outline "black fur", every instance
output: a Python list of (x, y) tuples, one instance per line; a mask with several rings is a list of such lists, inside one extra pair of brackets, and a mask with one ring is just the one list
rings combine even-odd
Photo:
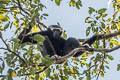
[[(27, 35), (26, 35), (29, 31), (30, 33), (30, 31), (32, 27), (31, 27), (28, 29), (25, 28), (18, 37), (21, 41), (20, 42), (21, 44), (27, 42), (34, 44), (38, 43), (34, 40), (33, 41), (33, 36), (36, 34), (40, 34), (48, 38), (50, 40), (48, 41), (46, 39), (43, 43), (43, 49), (42, 54), (44, 57), (47, 53), (50, 57), (51, 56), (55, 55), (56, 54), (59, 56), (64, 56), (66, 55), (71, 51), (76, 48), (81, 47), (86, 47), (85, 43), (86, 44), (91, 45), (96, 40), (97, 36), (94, 36), (90, 38), (84, 42), (82, 43), (84, 44), (80, 45), (78, 40), (74, 38), (68, 38), (66, 41), (65, 39), (61, 37), (61, 33), (62, 33), (60, 30), (56, 29), (51, 30), (49, 27), (46, 31), (42, 31), (40, 32), (34, 33)], [(80, 53), (76, 53), (74, 56), (74, 57), (78, 57), (79, 56), (83, 53), (85, 52), (78, 52)], [(52, 51), (50, 44), (49, 46), (49, 42), (50, 41), (52, 45), (55, 51), (55, 54), (54, 54), (53, 49)], [(60, 26), (54, 25), (52, 25), (52, 27), (56, 27), (56, 28)]]

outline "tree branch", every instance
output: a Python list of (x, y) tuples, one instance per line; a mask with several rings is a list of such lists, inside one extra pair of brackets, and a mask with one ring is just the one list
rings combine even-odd
[[(30, 15), (30, 13), (24, 10), (21, 5), (19, 0), (17, 0), (17, 4), (18, 4), (20, 10), (21, 10), (28, 15)], [(40, 20), (36, 20), (38, 24), (42, 25), (43, 27), (47, 29), (47, 26), (39, 21)]]
[[(34, 73), (37, 74), (38, 74), (44, 71), (49, 68), (49, 66), (45, 66), (43, 69), (37, 72)], [(26, 76), (24, 75), (28, 76), (26, 75), (31, 75), (31, 73), (29, 73), (28, 74), (20, 75), (22, 76)]]
[(107, 39), (111, 37), (113, 37), (119, 35), (120, 35), (120, 29), (119, 31), (112, 33), (108, 34), (104, 35), (106, 34), (100, 34), (96, 36), (101, 36), (96, 40)]
[[(113, 33), (107, 34), (97, 34), (93, 35), (98, 37), (97, 38), (96, 40), (107, 39), (111, 37), (116, 37), (114, 36), (120, 35), (120, 30), (118, 31)], [(85, 42), (84, 41), (90, 38), (85, 38), (87, 39), (77, 39), (81, 42)]]
[(115, 47), (110, 49), (104, 49), (106, 48), (99, 49), (93, 48), (92, 47), (93, 51), (98, 52), (104, 52), (108, 53), (118, 49), (120, 48), (120, 45), (119, 45)]
[(0, 75), (0, 77), (4, 77), (6, 75)]
[(111, 49), (107, 49), (103, 48), (102, 49), (90, 48), (77, 48), (71, 51), (69, 54), (62, 57), (58, 56), (54, 58), (51, 59), (56, 60), (54, 63), (56, 64), (60, 64), (64, 62), (69, 58), (72, 56), (73, 56), (77, 53), (81, 51), (83, 52), (87, 51), (92, 52), (103, 52), (107, 53), (111, 52), (120, 48), (120, 45), (117, 46)]
[(8, 45), (7, 44), (3, 38), (2, 36), (0, 37), (3, 42), (7, 48), (0, 48), (1, 49), (7, 50), (8, 51), (12, 53), (16, 56), (24, 63), (27, 65), (26, 61), (20, 56), (18, 56), (20, 55), (15, 52), (9, 49)]
[(19, 0), (17, 0), (17, 4), (18, 4), (20, 10), (21, 10), (25, 13), (29, 15), (30, 15), (28, 12), (23, 9), (21, 5)]

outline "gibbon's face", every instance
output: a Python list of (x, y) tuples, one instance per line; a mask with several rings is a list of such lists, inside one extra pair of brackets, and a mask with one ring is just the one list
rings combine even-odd
[(62, 32), (62, 28), (60, 26), (56, 25), (53, 25), (49, 26), (50, 29), (53, 33), (53, 37), (55, 38), (59, 38), (61, 36)]

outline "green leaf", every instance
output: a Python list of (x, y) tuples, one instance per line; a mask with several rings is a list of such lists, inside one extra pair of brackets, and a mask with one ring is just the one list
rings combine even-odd
[[(0, 14), (7, 14), (8, 12), (8, 10), (3, 8), (0, 9), (0, 11), (1, 9)], [(1, 7), (1, 3), (0, 5)]]
[(96, 27), (95, 30), (95, 32), (98, 32), (98, 27)]
[(102, 28), (105, 28), (105, 25), (102, 21), (101, 24)]
[(70, 6), (74, 7), (76, 4), (74, 0), (71, 0), (69, 4), (69, 6)]
[(4, 29), (7, 29), (9, 26), (10, 22), (9, 22), (5, 25)]
[(81, 1), (79, 0), (76, 2), (76, 8), (79, 9), (80, 9), (80, 8), (82, 5)]
[(104, 75), (104, 74), (101, 70), (100, 74), (103, 79)]
[(109, 66), (104, 66), (108, 69), (110, 69)]
[(60, 4), (61, 0), (55, 0), (55, 1), (58, 7)]
[(40, 53), (36, 53), (34, 56), (39, 59), (40, 57)]
[(95, 23), (93, 23), (95, 22), (91, 23), (91, 26), (95, 28), (94, 25), (95, 27)]
[(109, 62), (107, 61), (103, 61), (107, 64), (109, 64)]
[(45, 14), (41, 14), (44, 16), (48, 16), (48, 14), (44, 13)]
[(0, 21), (9, 21), (9, 17), (2, 15), (0, 15)]
[(1, 9), (5, 7), (6, 6), (2, 3), (0, 3), (0, 7)]
[(86, 36), (88, 36), (90, 32), (91, 27), (88, 27), (86, 30)]
[(108, 18), (107, 22), (109, 22), (113, 19), (110, 18)]
[(33, 20), (40, 15), (39, 14), (38, 11), (39, 13), (39, 9), (38, 7), (35, 11), (34, 9), (34, 12), (31, 17), (31, 20)]
[(87, 76), (87, 80), (91, 80), (91, 76), (89, 71), (86, 76)]
[(80, 4), (76, 3), (76, 8), (79, 9), (80, 9), (79, 5)]
[(119, 11), (115, 12), (113, 16), (113, 21), (116, 17), (118, 12)]
[(53, 64), (53, 61), (50, 57), (46, 56), (45, 57), (40, 59), (42, 59), (42, 64), (45, 64), (47, 66)]
[(85, 57), (80, 58), (85, 61), (87, 58)]
[(10, 30), (12, 28), (13, 22), (11, 22), (10, 26)]
[(62, 34), (63, 38), (66, 39), (67, 37), (66, 31), (65, 30)]
[(91, 15), (94, 11), (95, 13), (95, 9), (91, 7), (89, 7), (89, 11), (87, 12)]
[(27, 44), (28, 43), (23, 43), (22, 45), (21, 43), (21, 48), (25, 47)]
[(16, 50), (19, 45), (19, 43), (15, 43), (14, 46), (14, 51), (16, 51)]
[(91, 17), (88, 17), (85, 19), (85, 23), (91, 23), (92, 21)]
[(41, 51), (43, 51), (43, 48), (39, 45), (37, 45), (37, 49)]
[(89, 10), (93, 11), (94, 13), (95, 9), (91, 7), (90, 7), (89, 6)]
[(14, 41), (12, 42), (18, 43), (20, 40), (18, 38), (14, 38), (10, 41)]
[(101, 8), (103, 9), (98, 10), (99, 15), (100, 14), (104, 13), (107, 9), (105, 8)]
[(46, 71), (46, 76), (50, 76), (51, 71), (52, 72), (50, 68), (49, 67)]
[(109, 14), (103, 14), (102, 17), (105, 17)]
[(42, 36), (43, 35), (37, 34), (36, 35), (35, 34), (33, 38), (35, 41), (42, 42), (46, 39)]
[(109, 45), (110, 45), (110, 48), (113, 48), (113, 43), (111, 41)]
[(0, 3), (5, 4), (7, 4), (11, 1), (9, 0), (0, 0)]
[(9, 69), (8, 72), (8, 80), (13, 80), (12, 75), (13, 70), (11, 69)]
[(120, 64), (118, 64), (117, 67), (117, 71), (120, 71)]
[(2, 33), (0, 31), (0, 39), (2, 37)]
[(1, 57), (0, 60), (1, 64), (0, 69), (0, 73), (2, 73), (5, 67), (5, 64), (3, 59)]
[(115, 59), (112, 57), (114, 56), (107, 55), (107, 57), (111, 60)]

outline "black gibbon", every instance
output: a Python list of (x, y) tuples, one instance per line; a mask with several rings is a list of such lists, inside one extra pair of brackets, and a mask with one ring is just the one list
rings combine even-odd
[[(41, 52), (43, 56), (49, 55), (50, 57), (55, 55), (56, 54), (58, 56), (64, 56), (66, 55), (71, 51), (76, 48), (81, 47), (89, 47), (90, 45), (94, 43), (97, 38), (97, 36), (93, 36), (87, 40), (83, 42), (82, 46), (77, 39), (72, 37), (68, 38), (67, 40), (61, 37), (62, 32), (62, 28), (60, 26), (56, 25), (53, 25), (49, 26), (47, 30), (34, 33), (30, 34), (26, 34), (29, 33), (32, 27), (28, 28), (30, 29), (24, 28), (24, 29), (20, 34), (18, 37), (20, 40), (20, 44), (28, 42), (34, 44), (35, 44), (38, 42), (34, 40), (33, 37), (34, 35), (39, 34), (45, 37), (46, 37), (43, 43), (43, 51)], [(81, 51), (81, 52), (75, 54), (73, 57), (77, 57), (81, 55), (83, 53), (85, 53)], [(51, 44), (53, 46), (50, 46), (50, 42)], [(88, 44), (89, 46), (88, 46), (84, 44)]]

